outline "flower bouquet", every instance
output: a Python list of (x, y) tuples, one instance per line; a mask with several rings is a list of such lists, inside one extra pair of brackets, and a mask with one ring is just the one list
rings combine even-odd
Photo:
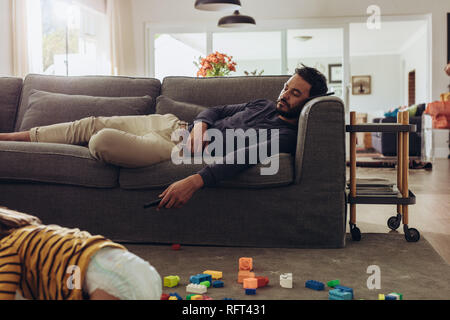
[(207, 77), (224, 76), (228, 75), (232, 72), (236, 72), (236, 63), (232, 59), (232, 55), (231, 57), (225, 54), (220, 53), (216, 51), (215, 53), (211, 53), (205, 58), (199, 57), (198, 62), (194, 60), (194, 63), (199, 69), (197, 73), (197, 77)]

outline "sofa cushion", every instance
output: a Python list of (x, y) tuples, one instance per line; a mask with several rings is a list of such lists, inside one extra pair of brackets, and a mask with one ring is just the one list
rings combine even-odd
[[(161, 84), (158, 79), (148, 78), (135, 78), (119, 76), (58, 76), (30, 74), (24, 79), (21, 100), (15, 125), (16, 132), (20, 128), (23, 117), (28, 107), (28, 100), (32, 89), (50, 92), (74, 95), (83, 95), (101, 97), (141, 97), (147, 95), (154, 98), (160, 95)], [(155, 106), (153, 105), (149, 114), (154, 113)]]
[(251, 76), (229, 77), (209, 77), (205, 78), (191, 77), (172, 76), (164, 78), (161, 89), (161, 94), (177, 101), (182, 101), (207, 107), (211, 107), (221, 105), (245, 103), (257, 99), (266, 99), (276, 101), (286, 82), (291, 76), (281, 75), (279, 76)]
[[(122, 189), (158, 189), (167, 187), (172, 183), (182, 179), (197, 172), (207, 164), (186, 164), (176, 165), (169, 161), (164, 161), (148, 167), (134, 169), (122, 168), (119, 175), (119, 183)], [(220, 182), (217, 187), (236, 188), (266, 188), (290, 185), (294, 179), (293, 156), (285, 153), (279, 153), (279, 169), (276, 175), (261, 175), (260, 172), (261, 167), (270, 165), (257, 164), (240, 173), (231, 179)], [(271, 156), (276, 157), (277, 155)]]
[(176, 116), (181, 120), (185, 121), (189, 123), (192, 123), (199, 113), (208, 108), (192, 103), (182, 102), (176, 101), (168, 97), (162, 95), (156, 98), (156, 114), (166, 114), (170, 113)]
[(22, 90), (22, 78), (0, 77), (0, 132), (12, 132), (14, 129), (14, 123), (19, 102), (21, 90)]
[(153, 104), (153, 100), (150, 96), (136, 97), (98, 97), (79, 95), (71, 95), (46, 92), (33, 89), (30, 93), (28, 107), (21, 124), (19, 131), (25, 131), (35, 127), (43, 126), (58, 123), (70, 122), (91, 116), (103, 116), (107, 117), (112, 116), (143, 115), (148, 114), (151, 110)]
[(110, 165), (106, 165), (90, 156), (89, 148), (79, 146), (60, 144), (43, 143), (11, 142), (0, 141), (0, 180), (5, 180), (35, 182), (51, 183), (82, 186), (86, 187), (109, 188), (118, 186), (118, 176), (119, 168)]

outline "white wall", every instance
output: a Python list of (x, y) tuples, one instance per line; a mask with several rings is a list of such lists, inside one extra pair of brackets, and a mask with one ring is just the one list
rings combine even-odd
[(0, 41), (1, 45), (0, 56), (0, 76), (8, 76), (12, 74), (12, 54), (11, 31), (10, 6), (10, 0), (0, 0)]
[[(430, 1), (416, 0), (357, 0), (276, 0), (244, 0), (242, 4), (241, 13), (253, 16), (257, 23), (264, 20), (330, 17), (344, 17), (367, 16), (366, 11), (370, 5), (378, 5), (381, 9), (381, 15), (409, 15), (432, 14), (432, 68), (431, 72), (432, 78), (432, 99), (439, 99), (440, 93), (447, 91), (449, 80), (443, 69), (447, 62), (446, 44), (447, 42), (445, 30), (446, 26), (446, 12), (450, 12), (450, 0), (434, 0)], [(221, 13), (194, 10), (194, 0), (133, 0), (133, 6), (137, 69), (139, 75), (145, 75), (145, 63), (144, 50), (145, 52), (144, 26), (146, 22), (154, 23), (161, 22), (165, 23), (196, 22), (203, 22), (207, 25), (216, 25), (219, 18), (225, 14)]]

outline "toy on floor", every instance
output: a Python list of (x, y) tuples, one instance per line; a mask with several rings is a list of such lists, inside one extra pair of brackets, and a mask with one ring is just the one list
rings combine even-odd
[(293, 278), (292, 273), (285, 273), (280, 275), (280, 286), (284, 288), (293, 288)]
[(163, 282), (164, 280), (164, 286), (167, 287), (176, 287), (178, 284), (180, 280), (180, 277), (178, 276), (165, 276)]
[(308, 288), (315, 290), (320, 291), (324, 290), (324, 284), (321, 282), (313, 280), (309, 280), (305, 282), (305, 287)]
[(162, 292), (162, 283), (160, 275), (149, 263), (128, 251), (125, 247), (99, 235), (94, 236), (85, 231), (66, 228), (54, 225), (43, 225), (39, 218), (20, 212), (0, 207), (0, 300), (12, 300), (16, 298), (16, 293), (26, 299), (43, 300), (120, 299), (160, 300)]
[(352, 300), (352, 295), (350, 292), (341, 290), (339, 289), (334, 289), (329, 291), (329, 300)]
[(221, 271), (207, 270), (202, 273), (205, 274), (211, 275), (211, 276), (213, 280), (217, 280), (221, 279), (223, 275)]
[(387, 295), (381, 294), (379, 294), (378, 299), (379, 300), (403, 300), (403, 295), (398, 293), (391, 293)]
[(336, 280), (332, 280), (327, 282), (327, 286), (330, 287), (334, 288), (335, 286), (340, 285), (340, 282), (337, 278)]
[(202, 294), (207, 292), (207, 287), (203, 285), (199, 284), (192, 283), (186, 286), (186, 292), (189, 292), (198, 294)]

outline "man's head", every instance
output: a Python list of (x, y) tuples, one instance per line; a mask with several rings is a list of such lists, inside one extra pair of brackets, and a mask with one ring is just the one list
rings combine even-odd
[(308, 67), (302, 64), (302, 68), (296, 68), (295, 73), (286, 83), (277, 100), (277, 110), (280, 115), (288, 119), (297, 119), (307, 99), (311, 97), (324, 94), (328, 91), (326, 78), (324, 75), (314, 68)]

